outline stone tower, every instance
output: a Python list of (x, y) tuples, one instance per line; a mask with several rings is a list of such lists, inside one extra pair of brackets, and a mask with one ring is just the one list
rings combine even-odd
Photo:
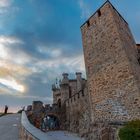
[(66, 73), (64, 73), (62, 74), (63, 78), (60, 84), (61, 100), (62, 104), (65, 104), (65, 102), (69, 97), (69, 81), (68, 74)]
[(61, 101), (61, 97), (60, 88), (55, 85), (57, 84), (53, 84), (52, 86), (53, 96), (53, 104), (57, 104)]
[(104, 121), (113, 122), (122, 122), (138, 118), (140, 118), (140, 67), (138, 61), (138, 54), (136, 44), (130, 31), (128, 23), (123, 18), (109, 1), (106, 1), (81, 27), (82, 37), (85, 62), (87, 76), (87, 80), (88, 90), (90, 101), (91, 115), (92, 122), (106, 122)]

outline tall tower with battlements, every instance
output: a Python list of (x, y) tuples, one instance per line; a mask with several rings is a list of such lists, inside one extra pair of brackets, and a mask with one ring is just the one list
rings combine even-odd
[(92, 118), (91, 116), (93, 122), (123, 122), (128, 121), (134, 119), (140, 118), (140, 66), (138, 60), (138, 56), (137, 47), (134, 39), (129, 28), (129, 25), (109, 1), (106, 1), (81, 27), (82, 37), (84, 54), (87, 77), (88, 90), (90, 101), (90, 107)]

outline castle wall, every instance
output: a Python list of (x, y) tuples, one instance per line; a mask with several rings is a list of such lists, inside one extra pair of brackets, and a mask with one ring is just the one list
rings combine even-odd
[(139, 55), (140, 53), (140, 44), (136, 44), (138, 52)]
[(98, 11), (81, 27), (83, 44), (84, 53), (86, 69), (88, 89), (90, 98), (91, 106), (91, 117), (93, 122), (103, 122), (101, 121), (114, 122), (127, 121), (133, 119), (140, 118), (140, 112), (139, 99), (140, 95), (139, 86), (139, 80), (138, 75), (140, 68), (138, 64), (137, 57), (137, 53), (135, 49), (136, 45), (132, 35), (126, 22), (113, 8), (110, 3), (107, 2), (102, 8)]
[(60, 89), (56, 88), (57, 89), (53, 90), (53, 104), (57, 104), (59, 99), (61, 99), (61, 96)]
[(85, 88), (84, 91), (79, 91), (81, 92), (77, 93), (71, 97), (71, 98), (66, 101), (66, 115), (67, 125), (67, 129), (73, 132), (79, 133), (82, 136), (84, 136), (89, 132), (91, 120), (90, 119), (89, 101), (87, 93), (87, 88)]
[[(77, 91), (77, 81), (75, 80), (70, 80), (69, 83), (70, 91), (68, 92), (71, 92), (71, 96), (73, 96)], [(70, 96), (69, 95), (69, 97), (70, 97)]]
[[(53, 102), (59, 106), (59, 114), (58, 112), (57, 114), (58, 116), (60, 121), (61, 129), (68, 129), (74, 132), (77, 132), (79, 129), (79, 127), (75, 127), (76, 123), (75, 121), (78, 119), (77, 116), (80, 115), (79, 113), (83, 105), (87, 107), (85, 108), (88, 108), (87, 101), (86, 106), (85, 103), (85, 99), (86, 99), (90, 96), (87, 96), (87, 92), (85, 88), (86, 80), (82, 78), (82, 73), (78, 72), (76, 74), (76, 78), (74, 79), (69, 79), (67, 73), (63, 73), (62, 76), (63, 76), (62, 81), (61, 81), (59, 86), (57, 86), (61, 88), (56, 88), (56, 86), (54, 85), (52, 85), (53, 95)], [(61, 105), (60, 107), (58, 103), (59, 98), (61, 101)], [(73, 102), (76, 106), (74, 108)], [(69, 119), (72, 118), (72, 120)], [(78, 122), (79, 124), (79, 121)]]

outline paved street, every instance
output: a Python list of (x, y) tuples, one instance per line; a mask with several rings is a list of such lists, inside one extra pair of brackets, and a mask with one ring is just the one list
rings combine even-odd
[(79, 137), (75, 134), (65, 131), (51, 131), (53, 132), (49, 132), (45, 134), (51, 138), (49, 139), (47, 140), (85, 140)]
[(20, 115), (18, 114), (11, 114), (6, 116), (0, 117), (0, 140), (19, 140), (19, 131), (20, 119)]

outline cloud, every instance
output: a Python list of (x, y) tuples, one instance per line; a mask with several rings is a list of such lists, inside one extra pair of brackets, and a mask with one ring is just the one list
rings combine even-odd
[(15, 80), (15, 79), (8, 77), (10, 78), (4, 79), (6, 78), (0, 78), (0, 83), (8, 87), (9, 88), (11, 88), (15, 90), (20, 92), (24, 92), (24, 90), (25, 90), (23, 85), (19, 84), (18, 81)]
[(0, 88), (2, 92), (2, 93), (15, 95), (17, 94), (24, 93), (26, 89), (25, 84), (24, 86), (24, 81), (26, 78), (30, 73), (28, 69), (20, 66), (9, 64), (11, 63), (6, 64), (8, 63), (4, 63), (2, 64), (1, 62), (0, 67)]
[(26, 53), (23, 51), (22, 51), (20, 46), (24, 44), (25, 43), (21, 40), (15, 37), (9, 36), (0, 36), (0, 59), (6, 60), (17, 64), (24, 64), (26, 63), (30, 60), (30, 56)]
[(19, 39), (15, 37), (11, 36), (7, 36), (1, 35), (0, 38), (0, 43), (9, 44), (14, 44), (18, 43), (22, 44), (23, 42)]
[(56, 48), (50, 47), (41, 46), (37, 48), (39, 52), (39, 53), (44, 54), (49, 57), (54, 58), (56, 58), (62, 55), (62, 51), (60, 47)]
[(12, 0), (0, 0), (0, 7), (3, 8), (9, 7), (11, 4)]
[[(5, 91), (4, 93), (7, 94), (11, 94), (15, 95), (15, 93), (20, 93), (25, 92), (25, 88), (23, 84), (21, 84), (22, 82), (26, 77), (26, 76), (30, 74), (30, 72), (28, 68), (23, 65), (24, 64), (30, 61), (28, 59), (29, 57), (24, 52), (14, 49), (23, 44), (25, 44), (21, 40), (15, 37), (9, 36), (2, 36), (1, 34), (0, 39), (0, 75), (0, 85), (1, 91)], [(3, 92), (1, 92), (2, 93), (3, 95)]]
[(34, 100), (39, 100), (49, 103), (51, 103), (53, 99), (50, 97), (43, 97), (37, 96), (33, 95), (35, 96), (29, 95), (26, 95), (22, 96), (18, 96), (18, 98), (24, 99), (28, 99), (26, 98)]
[(81, 18), (85, 19), (89, 17), (91, 12), (91, 9), (89, 3), (87, 3), (83, 0), (78, 0), (78, 4), (81, 10)]
[(11, 92), (10, 89), (6, 88), (4, 85), (0, 84), (0, 95), (4, 95), (8, 94), (8, 96)]
[(25, 77), (31, 74), (30, 68), (29, 70), (28, 67), (23, 66), (19, 65), (9, 62), (6, 60), (0, 60), (0, 77), (6, 77), (7, 75), (10, 76), (16, 77), (20, 79), (20, 76), (25, 76)]
[(0, 15), (2, 15), (8, 13), (10, 11), (8, 9), (10, 8), (12, 4), (12, 0), (0, 0)]
[(70, 72), (75, 72), (75, 70), (78, 71), (84, 71), (84, 64), (83, 55), (82, 54), (80, 55), (70, 56), (72, 57), (68, 56), (70, 57), (62, 56), (58, 57), (54, 59), (52, 58), (53, 59), (44, 60), (40, 61), (42, 60), (37, 61), (34, 65), (31, 66), (32, 71), (36, 72), (40, 72), (39, 73), (45, 70), (49, 70), (50, 69), (57, 72), (57, 73), (61, 73), (65, 71)]

